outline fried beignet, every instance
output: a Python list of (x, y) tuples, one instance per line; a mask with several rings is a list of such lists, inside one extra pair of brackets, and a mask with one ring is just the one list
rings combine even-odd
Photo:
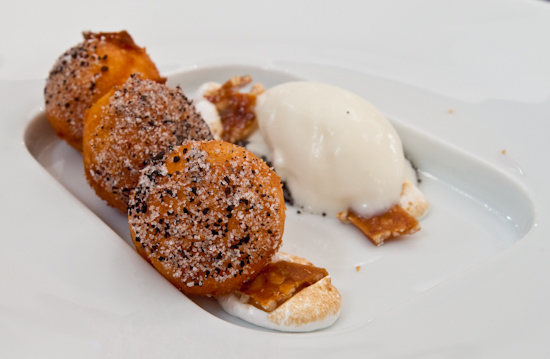
[(285, 208), (280, 179), (263, 161), (242, 147), (221, 141), (190, 141), (168, 153), (162, 161), (157, 161), (145, 167), (130, 202), (128, 213), (131, 235), (138, 252), (183, 293), (215, 296), (233, 291), (257, 274), (270, 260), (281, 244), (284, 228)]
[(58, 136), (63, 139), (78, 151), (82, 151), (82, 142), (83, 120), (85, 112), (96, 101), (114, 86), (123, 84), (132, 73), (139, 73), (145, 78), (164, 83), (166, 79), (161, 77), (155, 65), (143, 48), (137, 46), (130, 35), (125, 31), (114, 33), (95, 33), (87, 32), (83, 33), (84, 41), (67, 51), (59, 57), (49, 74), (44, 90), (45, 102), (45, 109), (48, 119)]
[(191, 103), (179, 88), (174, 88), (149, 80), (140, 78), (137, 74), (133, 74), (122, 86), (115, 87), (99, 100), (86, 112), (83, 139), (83, 159), (86, 178), (97, 194), (111, 206), (126, 211), (131, 190), (137, 185), (140, 171), (152, 157), (161, 157), (168, 148), (182, 144), (186, 140), (207, 140), (213, 138), (207, 125), (196, 111)]

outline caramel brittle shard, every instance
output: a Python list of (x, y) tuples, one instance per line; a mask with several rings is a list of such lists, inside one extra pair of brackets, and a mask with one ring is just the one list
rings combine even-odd
[(239, 91), (252, 82), (252, 77), (248, 75), (233, 77), (225, 83), (218, 89), (212, 90), (205, 93), (205, 98), (215, 105), (220, 116), (223, 128), (222, 140), (233, 143), (246, 139), (257, 127), (257, 122), (254, 110), (257, 96), (265, 91), (264, 87), (260, 84), (253, 85), (249, 93), (244, 93)]
[(282, 260), (265, 266), (257, 277), (251, 281), (244, 284), (241, 288), (239, 292), (241, 300), (246, 299), (246, 301), (254, 306), (267, 312), (271, 312), (301, 290), (313, 284), (328, 275), (328, 272), (323, 268), (316, 267), (310, 264), (306, 264), (296, 263)]
[(349, 221), (364, 233), (375, 245), (379, 246), (387, 239), (406, 234), (412, 234), (420, 230), (420, 226), (417, 220), (399, 205), (395, 205), (383, 214), (367, 218), (362, 217), (350, 210), (342, 213), (338, 217), (343, 221)]

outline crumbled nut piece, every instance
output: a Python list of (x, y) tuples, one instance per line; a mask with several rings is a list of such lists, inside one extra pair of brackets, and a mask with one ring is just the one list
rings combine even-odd
[(214, 104), (220, 116), (223, 128), (222, 139), (232, 143), (246, 139), (257, 127), (257, 122), (254, 107), (256, 103), (256, 97), (265, 91), (265, 88), (260, 84), (253, 85), (251, 91), (247, 93), (239, 92), (242, 88), (248, 85), (252, 82), (252, 77), (248, 75), (243, 76), (235, 76), (222, 85), (219, 89), (211, 90), (205, 93), (204, 96), (207, 100)]

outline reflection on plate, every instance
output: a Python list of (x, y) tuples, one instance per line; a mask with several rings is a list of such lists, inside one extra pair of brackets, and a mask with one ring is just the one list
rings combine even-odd
[[(404, 237), (390, 241), (380, 247), (374, 247), (355, 227), (342, 225), (337, 219), (304, 214), (291, 207), (287, 207), (287, 219), (282, 250), (303, 257), (328, 270), (335, 285), (342, 295), (342, 315), (335, 325), (324, 331), (334, 331), (360, 325), (465, 270), (492, 257), (521, 239), (534, 224), (534, 211), (532, 203), (519, 185), (507, 175), (467, 154), (404, 124), (404, 119), (391, 119), (402, 139), (406, 154), (418, 168), (421, 181), (420, 187), (431, 202), (431, 212), (421, 222), (422, 230), (410, 238)], [(25, 143), (33, 156), (45, 169), (132, 247), (125, 214), (109, 207), (97, 197), (84, 178), (81, 155), (56, 137), (44, 114), (40, 113), (30, 123), (25, 134)], [(267, 88), (285, 81), (303, 79), (328, 82), (337, 75), (309, 69), (308, 76), (302, 77), (286, 71), (249, 66), (232, 66), (228, 65), (188, 71), (169, 76), (169, 85), (180, 85), (185, 93), (192, 94), (202, 83), (210, 81), (222, 82), (235, 75), (249, 74)], [(191, 298), (209, 313), (241, 326), (260, 329), (228, 315), (211, 298)], [(381, 81), (365, 81), (366, 75), (362, 74), (362, 81), (348, 79), (348, 84), (336, 84), (356, 92), (362, 87), (371, 91)]]

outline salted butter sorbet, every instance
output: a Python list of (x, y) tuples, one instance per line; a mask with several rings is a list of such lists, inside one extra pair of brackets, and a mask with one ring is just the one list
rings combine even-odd
[(367, 218), (386, 211), (399, 201), (406, 163), (400, 138), (391, 124), (376, 108), (359, 96), (340, 88), (325, 84), (299, 81), (284, 83), (269, 89), (257, 97), (256, 112), (260, 130), (270, 150), (272, 163), (276, 171), (286, 183), (297, 205), (312, 213), (335, 215), (349, 209)]

